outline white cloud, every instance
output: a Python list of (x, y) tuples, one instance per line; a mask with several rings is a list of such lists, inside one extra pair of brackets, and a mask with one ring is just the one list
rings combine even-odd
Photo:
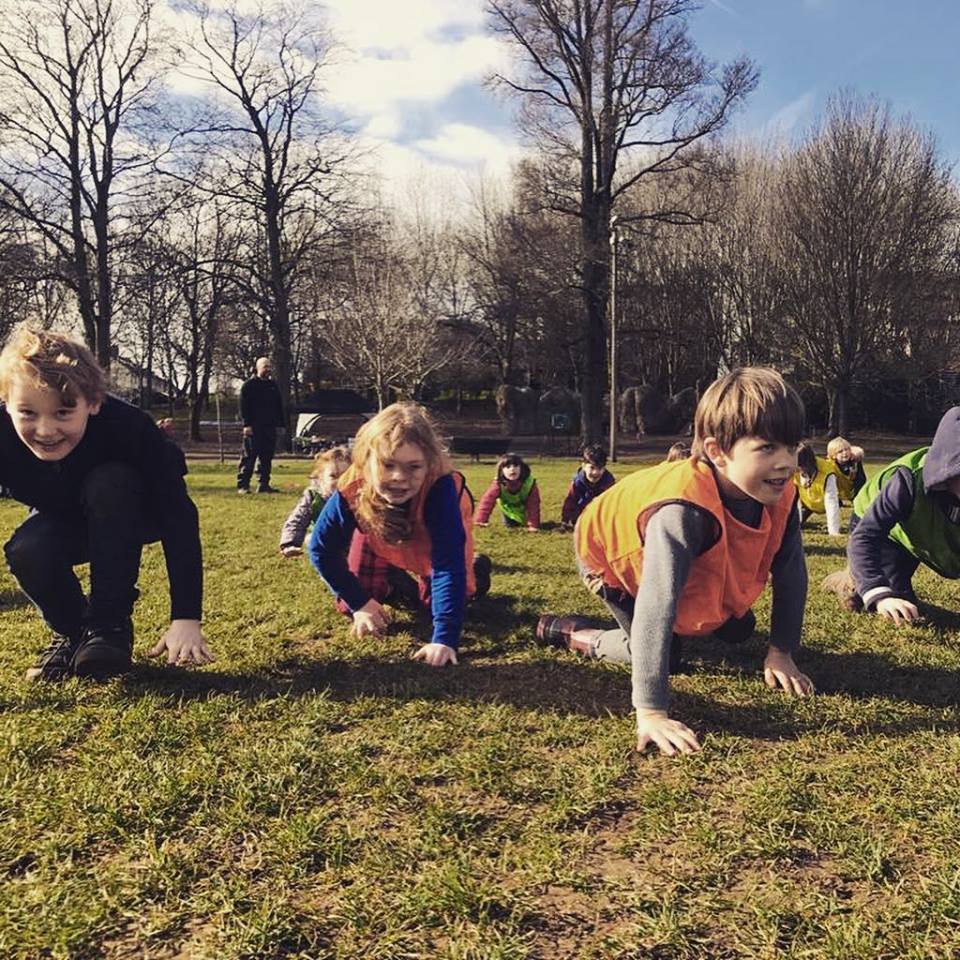
[[(445, 179), (462, 182), (465, 175), (483, 170), (492, 175), (503, 175), (520, 154), (514, 138), (479, 126), (478, 115), (492, 115), (492, 123), (505, 123), (508, 118), (480, 101), (479, 84), (483, 77), (504, 67), (506, 47), (484, 29), (483, 0), (327, 0), (324, 10), (335, 45), (322, 76), (325, 100), (355, 124), (361, 149), (371, 151), (370, 173), (384, 182), (385, 193), (403, 192), (397, 184)], [(222, 99), (214, 86), (179, 69), (167, 78), (175, 94)], [(159, 8), (165, 26), (183, 38), (196, 28), (196, 18), (181, 9), (173, 10), (168, 1)], [(477, 115), (452, 117), (447, 99), (459, 91), (458, 103), (477, 103)]]
[(515, 143), (505, 140), (496, 134), (478, 127), (462, 123), (450, 123), (441, 128), (434, 136), (416, 141), (415, 147), (436, 159), (460, 166), (475, 166), (504, 167), (517, 158), (519, 151)]
[(350, 113), (372, 114), (387, 110), (400, 101), (438, 102), (463, 84), (478, 81), (500, 63), (503, 55), (501, 44), (492, 37), (472, 36), (457, 41), (440, 42), (424, 40), (389, 57), (372, 54), (359, 54), (348, 60), (342, 57), (326, 78), (326, 88), (331, 100)]
[(481, 0), (327, 0), (331, 26), (336, 36), (346, 44), (359, 51), (377, 48), (388, 50), (407, 49), (417, 45), (426, 38), (435, 38), (436, 33), (454, 28), (478, 31), (482, 28), (484, 14)]
[(816, 100), (816, 90), (808, 90), (779, 109), (765, 125), (764, 129), (766, 134), (776, 137), (788, 135), (812, 116)]

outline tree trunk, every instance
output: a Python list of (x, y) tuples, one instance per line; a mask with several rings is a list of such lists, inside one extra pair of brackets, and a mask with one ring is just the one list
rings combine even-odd
[(844, 380), (830, 388), (829, 394), (829, 427), (828, 431), (829, 437), (844, 436), (848, 433), (849, 423), (849, 381)]
[(607, 233), (608, 210), (596, 198), (592, 198), (591, 209), (585, 209), (582, 225), (583, 260), (582, 271), (582, 295), (584, 310), (584, 359), (582, 377), (582, 398), (581, 431), (584, 445), (603, 441), (603, 400), (607, 371), (605, 326), (609, 269)]

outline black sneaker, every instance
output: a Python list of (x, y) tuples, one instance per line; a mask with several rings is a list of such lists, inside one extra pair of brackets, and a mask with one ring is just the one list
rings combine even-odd
[(492, 562), (488, 555), (479, 554), (475, 556), (473, 563), (473, 569), (475, 581), (475, 591), (471, 599), (476, 600), (481, 599), (489, 593), (491, 585)]
[(72, 671), (77, 677), (101, 680), (128, 672), (132, 667), (133, 628), (131, 620), (128, 618), (120, 623), (101, 627), (89, 627), (85, 632), (81, 643), (73, 658)]
[(72, 674), (72, 663), (74, 656), (82, 641), (82, 632), (75, 636), (70, 636), (54, 632), (46, 649), (41, 652), (35, 664), (26, 671), (26, 679), (33, 681), (41, 681), (54, 682), (65, 680)]
[(264, 486), (260, 486), (256, 489), (258, 494), (273, 494), (281, 492), (278, 489), (268, 485)]

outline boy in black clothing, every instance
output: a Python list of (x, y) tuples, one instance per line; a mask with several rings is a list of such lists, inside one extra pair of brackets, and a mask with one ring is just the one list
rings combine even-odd
[[(50, 644), (27, 674), (30, 679), (59, 680), (71, 675), (101, 679), (128, 671), (132, 658), (133, 630), (131, 620), (143, 543), (161, 540), (164, 550), (171, 594), (171, 625), (148, 655), (167, 655), (169, 663), (207, 663), (213, 659), (201, 632), (202, 560), (197, 511), (187, 492), (180, 462), (149, 415), (106, 393), (105, 377), (89, 349), (63, 335), (21, 326), (0, 354), (0, 482), (20, 501), (33, 509), (4, 548), (9, 568), (54, 633)], [(90, 561), (90, 597), (86, 598), (72, 567)]]

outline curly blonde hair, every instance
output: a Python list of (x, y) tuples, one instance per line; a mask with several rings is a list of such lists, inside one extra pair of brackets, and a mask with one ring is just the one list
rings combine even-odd
[(74, 406), (81, 397), (91, 405), (103, 401), (107, 388), (106, 375), (89, 349), (84, 345), (61, 333), (41, 329), (24, 324), (15, 329), (0, 353), (0, 399), (7, 400), (14, 380), (22, 376), (38, 388), (56, 390), (66, 406)]
[(377, 494), (372, 470), (374, 458), (381, 463), (403, 444), (417, 445), (422, 451), (426, 462), (426, 475), (421, 489), (427, 492), (439, 478), (451, 472), (452, 468), (446, 449), (428, 412), (421, 406), (413, 402), (399, 402), (386, 407), (361, 427), (356, 436), (353, 451), (353, 463), (363, 476), (356, 514), (358, 524), (362, 530), (393, 539), (387, 533), (394, 528), (393, 508)]

